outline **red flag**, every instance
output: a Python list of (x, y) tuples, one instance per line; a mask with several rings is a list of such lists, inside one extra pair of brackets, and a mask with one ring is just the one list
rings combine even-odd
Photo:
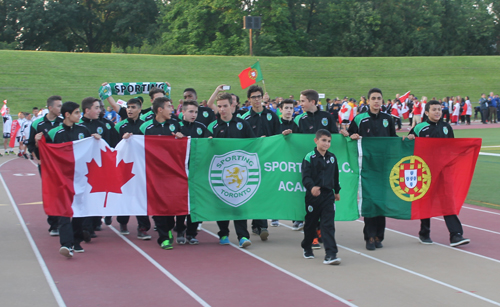
[(7, 109), (7, 100), (4, 100), (3, 103), (3, 105), (0, 111), (1, 115), (4, 116), (6, 115)]
[(18, 120), (14, 120), (12, 123), (11, 130), (11, 138), (9, 143), (9, 147), (14, 148), (16, 143), (16, 136), (21, 127), (20, 126)]
[(247, 68), (240, 73), (239, 76), (240, 82), (242, 89), (244, 89), (257, 82), (263, 80), (262, 72), (261, 71), (259, 62), (258, 62), (251, 66), (251, 67)]
[(59, 144), (46, 144), (44, 139), (39, 143), (42, 169), (42, 193), (45, 212), (49, 215), (74, 217), (97, 216), (147, 215), (170, 216), (188, 214), (188, 191), (187, 174), (188, 138), (177, 139), (169, 136), (134, 136), (119, 143), (115, 149), (111, 149), (105, 141), (91, 138)]
[(401, 102), (405, 102), (406, 100), (406, 98), (407, 100), (409, 96), (411, 91), (409, 91), (406, 93), (402, 96), (401, 95), (399, 99), (400, 101)]

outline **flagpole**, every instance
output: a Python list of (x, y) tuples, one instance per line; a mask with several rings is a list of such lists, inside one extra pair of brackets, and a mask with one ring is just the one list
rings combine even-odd
[(264, 78), (262, 81), (264, 89), (264, 93), (267, 93), (266, 86), (265, 85)]

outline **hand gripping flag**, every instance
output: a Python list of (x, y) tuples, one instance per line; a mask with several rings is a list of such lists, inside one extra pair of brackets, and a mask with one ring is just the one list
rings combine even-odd
[(242, 89), (244, 89), (254, 84), (259, 81), (263, 80), (262, 72), (261, 71), (259, 62), (256, 62), (255, 64), (248, 68), (242, 71), (239, 75), (240, 82)]

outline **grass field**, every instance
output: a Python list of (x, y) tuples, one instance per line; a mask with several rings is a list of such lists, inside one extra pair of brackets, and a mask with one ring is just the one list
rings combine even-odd
[[(100, 84), (105, 81), (114, 82), (170, 81), (172, 87), (172, 96), (176, 106), (184, 88), (193, 87), (197, 90), (200, 99), (208, 99), (216, 86), (224, 83), (232, 86), (232, 92), (243, 98), (246, 94), (239, 85), (238, 74), (259, 59), (270, 97), (295, 95), (297, 99), (301, 90), (312, 88), (324, 93), (330, 98), (347, 96), (358, 98), (372, 87), (380, 87), (384, 92), (386, 98), (392, 98), (397, 93), (403, 93), (410, 90), (418, 96), (439, 97), (450, 95), (471, 96), (471, 101), (476, 102), (481, 92), (497, 91), (500, 80), (500, 57), (410, 57), (388, 58), (355, 58), (247, 57), (133, 55), (121, 54), (98, 54), (10, 51), (1, 50), (0, 55), (0, 100), (8, 99), (12, 114), (22, 111), (31, 111), (32, 106), (43, 107), (48, 96), (57, 94), (63, 96), (64, 101), (71, 100), (77, 102), (88, 96), (97, 96)], [(500, 208), (500, 195), (497, 176), (500, 172), (500, 157), (480, 155), (467, 201), (474, 204)], [(483, 147), (500, 145), (499, 129), (456, 130), (456, 137), (479, 137), (483, 139)], [(483, 152), (500, 153), (500, 148), (486, 148)]]
[(183, 89), (194, 86), (200, 99), (207, 99), (218, 84), (226, 83), (232, 86), (231, 92), (246, 98), (246, 93), (239, 85), (238, 74), (245, 68), (260, 60), (262, 71), (266, 84), (266, 88), (271, 97), (295, 95), (297, 99), (301, 90), (313, 88), (331, 98), (347, 96), (358, 98), (366, 93), (372, 87), (380, 87), (384, 92), (386, 98), (392, 98), (397, 93), (403, 93), (410, 90), (418, 96), (439, 97), (450, 95), (470, 95), (473, 102), (477, 101), (481, 92), (487, 92), (497, 89), (500, 82), (500, 57), (412, 57), (358, 58), (251, 57), (193, 56), (171, 56), (116, 54), (96, 54), (14, 51), (1, 50), (0, 55), (0, 100), (8, 99), (13, 113), (30, 110), (34, 106), (43, 107), (48, 96), (57, 94), (63, 96), (63, 101), (70, 100), (79, 102), (86, 96), (96, 96), (101, 82), (113, 82), (169, 81), (172, 86), (172, 97), (175, 101), (181, 98)]

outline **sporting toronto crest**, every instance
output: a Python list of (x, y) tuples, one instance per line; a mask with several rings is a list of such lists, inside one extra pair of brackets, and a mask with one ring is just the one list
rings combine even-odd
[(259, 187), (261, 178), (261, 171), (257, 153), (250, 153), (240, 150), (235, 150), (222, 155), (217, 155), (213, 156), (210, 166), (209, 173), (209, 181), (213, 192), (223, 201), (229, 205), (235, 207), (241, 206), (249, 200), (257, 191)]
[(428, 166), (423, 159), (417, 156), (407, 156), (400, 160), (392, 169), (389, 177), (390, 185), (394, 193), (402, 200), (410, 202), (420, 199), (426, 194), (431, 184), (431, 174)]

